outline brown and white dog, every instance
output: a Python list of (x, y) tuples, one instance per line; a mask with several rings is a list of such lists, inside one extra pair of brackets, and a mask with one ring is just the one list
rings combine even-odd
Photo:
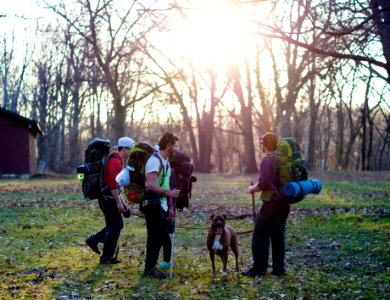
[(212, 265), (212, 275), (216, 274), (215, 273), (215, 266), (214, 255), (216, 254), (220, 256), (223, 263), (223, 274), (226, 276), (227, 272), (228, 251), (230, 246), (235, 256), (236, 262), (236, 271), (239, 272), (239, 266), (238, 259), (239, 253), (237, 235), (234, 229), (230, 226), (226, 224), (227, 215), (211, 215), (211, 226), (208, 233), (207, 240), (207, 245), (209, 252)]

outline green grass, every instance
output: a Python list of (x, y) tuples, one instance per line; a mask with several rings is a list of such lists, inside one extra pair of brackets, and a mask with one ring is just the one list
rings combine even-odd
[[(0, 180), (0, 299), (22, 298), (53, 299), (251, 299), (390, 299), (390, 255), (389, 182), (325, 182), (321, 195), (310, 195), (304, 201), (293, 206), (288, 222), (286, 258), (288, 274), (283, 277), (268, 275), (255, 279), (243, 277), (231, 271), (225, 278), (218, 272), (214, 278), (210, 277), (211, 267), (205, 242), (210, 215), (217, 212), (224, 213), (230, 216), (251, 215), (251, 197), (244, 192), (251, 178), (243, 176), (224, 176), (197, 174), (199, 182), (195, 183), (190, 214), (179, 213), (176, 221), (174, 275), (173, 280), (156, 280), (141, 277), (145, 255), (146, 232), (144, 219), (134, 216), (125, 220), (125, 226), (120, 238), (122, 264), (112, 266), (98, 265), (98, 256), (84, 245), (85, 238), (103, 227), (103, 218), (96, 201), (85, 202), (81, 196), (78, 182), (72, 178), (48, 180)], [(247, 268), (251, 263), (251, 234), (240, 234), (241, 269)], [(229, 223), (239, 232), (251, 230), (253, 225), (251, 217), (230, 219)], [(229, 270), (234, 270), (234, 260), (232, 254), (229, 259)], [(217, 258), (217, 268), (221, 268), (223, 263)]]

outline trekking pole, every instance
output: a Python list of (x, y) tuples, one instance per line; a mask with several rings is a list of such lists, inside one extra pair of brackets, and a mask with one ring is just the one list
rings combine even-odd
[[(252, 197), (252, 201), (253, 217), (253, 221), (255, 224), (256, 214), (256, 210), (255, 201), (255, 197), (254, 193), (251, 193)], [(250, 185), (253, 185), (254, 184), (252, 180), (250, 183)]]
[(174, 250), (174, 241), (175, 233), (173, 230), (172, 237), (172, 242), (171, 240), (172, 244), (171, 250), (170, 267), (170, 280), (172, 280), (173, 272), (173, 266)]

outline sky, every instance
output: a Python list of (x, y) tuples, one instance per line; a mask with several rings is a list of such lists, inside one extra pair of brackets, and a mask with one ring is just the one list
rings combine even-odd
[(9, 35), (14, 31), (19, 40), (24, 38), (20, 35), (26, 34), (24, 30), (31, 28), (31, 32), (36, 28), (36, 24), (37, 20), (43, 21), (49, 15), (48, 11), (44, 9), (37, 4), (37, 0), (0, 0), (0, 15), (2, 16), (0, 19), (0, 33), (2, 37), (5, 34)]
[[(6, 14), (8, 19), (15, 16), (23, 17), (27, 19), (31, 18), (32, 19), (45, 16), (45, 10), (38, 5), (36, 0), (0, 0), (0, 14)], [(20, 18), (15, 18), (18, 19)]]
[[(224, 0), (197, 0), (197, 5), (203, 9), (193, 11), (187, 23), (178, 23), (174, 31), (166, 34), (163, 39), (167, 47), (161, 46), (173, 56), (189, 55), (197, 66), (209, 66), (215, 64), (217, 69), (242, 58), (253, 47), (254, 39), (252, 24), (248, 20), (253, 19), (252, 11), (249, 6), (249, 11), (243, 9), (237, 10), (231, 5), (223, 5)], [(26, 49), (31, 50), (39, 37), (35, 33), (37, 21), (41, 24), (53, 20), (56, 16), (52, 11), (44, 8), (44, 0), (0, 0), (0, 45), (5, 36), (9, 42), (11, 34), (15, 33), (15, 49), (23, 58)], [(266, 21), (268, 9), (265, 5), (263, 10), (256, 13), (255, 19)], [(268, 68), (270, 60), (262, 60), (262, 66)], [(359, 92), (359, 99), (364, 98), (364, 92)], [(52, 4), (59, 0), (46, 0)], [(70, 4), (73, 0), (67, 0)]]

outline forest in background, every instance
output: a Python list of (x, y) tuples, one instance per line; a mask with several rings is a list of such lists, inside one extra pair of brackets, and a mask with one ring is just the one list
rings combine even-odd
[[(137, 141), (156, 143), (163, 132), (173, 130), (180, 138), (180, 147), (192, 157), (196, 172), (220, 172), (251, 173), (256, 171), (259, 154), (258, 136), (268, 131), (274, 131), (281, 136), (296, 136), (300, 142), (305, 156), (312, 169), (331, 170), (390, 170), (390, 164), (390, 2), (385, 0), (348, 0), (216, 1), (250, 17), (252, 40), (251, 46), (226, 64), (202, 64), (188, 53), (174, 53), (167, 41), (169, 34), (191, 20), (191, 16), (202, 9), (198, 6), (204, 1), (162, 1), (80, 0), (55, 2), (47, 0), (36, 4), (46, 8), (53, 21), (47, 22), (37, 19), (35, 25), (24, 28), (30, 37), (21, 41), (16, 31), (4, 33), (0, 41), (1, 106), (38, 121), (45, 135), (38, 137), (38, 155), (40, 160), (46, 160), (48, 170), (61, 173), (74, 172), (76, 166), (82, 162), (85, 148), (94, 137), (108, 137), (115, 146), (118, 137), (126, 135)], [(25, 21), (23, 16), (0, 14), (0, 27), (6, 26), (8, 20), (17, 18), (22, 25)], [(232, 28), (240, 26), (240, 20), (231, 18)], [(231, 46), (241, 43), (232, 33)], [(212, 52), (212, 46), (205, 41), (203, 50)], [(215, 10), (215, 20), (225, 11)]]

